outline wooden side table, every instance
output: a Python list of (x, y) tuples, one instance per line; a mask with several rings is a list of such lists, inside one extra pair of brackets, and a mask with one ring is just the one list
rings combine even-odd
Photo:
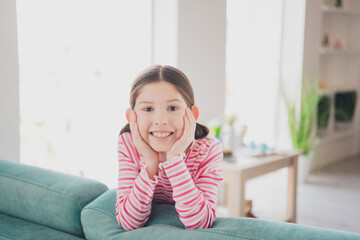
[(287, 204), (286, 218), (285, 221), (296, 223), (296, 208), (297, 186), (297, 160), (299, 155), (301, 155), (301, 151), (293, 151), (291, 152), (281, 153), (265, 155), (261, 155), (256, 157), (238, 157), (237, 161), (231, 162), (227, 161), (227, 157), (224, 157), (223, 165), (225, 190), (225, 201), (228, 208), (230, 217), (245, 217), (245, 189), (246, 181), (253, 178), (287, 167), (289, 168), (288, 175)]

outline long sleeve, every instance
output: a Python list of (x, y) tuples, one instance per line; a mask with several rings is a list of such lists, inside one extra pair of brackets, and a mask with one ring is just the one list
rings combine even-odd
[(183, 158), (179, 156), (174, 158), (171, 164), (167, 162), (163, 164), (163, 168), (173, 188), (173, 197), (176, 209), (179, 214), (180, 219), (187, 229), (192, 229), (207, 228), (212, 226), (212, 224), (216, 217), (215, 213), (217, 200), (217, 188), (223, 179), (221, 162), (223, 157), (222, 146), (219, 141), (214, 141), (213, 145), (209, 146), (207, 154), (199, 166), (198, 170), (194, 178), (192, 178), (186, 165)]
[(119, 136), (118, 147), (118, 163), (119, 167), (117, 195), (116, 210), (116, 218), (119, 224), (126, 230), (132, 230), (143, 226), (147, 221), (151, 212), (151, 204), (155, 188), (156, 182), (150, 179), (147, 173), (145, 166), (140, 164), (140, 156), (133, 144), (132, 145), (131, 134), (126, 133)]

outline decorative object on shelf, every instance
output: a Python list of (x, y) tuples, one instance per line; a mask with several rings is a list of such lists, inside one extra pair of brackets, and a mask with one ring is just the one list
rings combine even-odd
[(319, 83), (319, 89), (322, 90), (326, 89), (327, 87), (327, 86), (326, 82), (322, 81)]
[(350, 91), (346, 92), (339, 92), (335, 94), (335, 126), (336, 130), (341, 130), (348, 129), (351, 124), (353, 120), (356, 107), (357, 93), (356, 91)]
[[(286, 93), (283, 85), (281, 85), (281, 92), (284, 98), (286, 105), (288, 113), (288, 121), (290, 130), (290, 134), (292, 142), (293, 147), (302, 151), (302, 154), (306, 156), (312, 156), (313, 146), (314, 148), (313, 120), (316, 108), (319, 102), (320, 98), (318, 91), (318, 81), (311, 81), (303, 79), (303, 89), (301, 95), (300, 108), (298, 111), (297, 107), (293, 101), (289, 99), (288, 95)], [(311, 164), (306, 164), (306, 166), (302, 166), (303, 162), (299, 161), (299, 169), (305, 167), (300, 173), (305, 176), (299, 176), (299, 179), (305, 180), (311, 169)]]
[(209, 136), (214, 137), (218, 139), (222, 142), (221, 135), (220, 136), (221, 132), (221, 125), (218, 121), (218, 120), (215, 119), (211, 121), (207, 124), (209, 127)]
[(223, 142), (224, 155), (227, 154), (231, 153), (231, 155), (234, 149), (235, 151), (236, 146), (236, 142), (237, 138), (235, 130), (236, 115), (231, 115), (231, 116), (226, 118), (226, 122), (222, 128), (221, 135)]
[(240, 155), (248, 157), (258, 157), (256, 158), (265, 157), (273, 154), (277, 154), (274, 149), (269, 147), (264, 143), (255, 144), (255, 142), (251, 141), (246, 148), (242, 148), (242, 151)]
[(341, 8), (342, 6), (342, 0), (336, 0), (335, 6), (338, 8)]
[(247, 126), (243, 125), (238, 126), (237, 122), (237, 118), (236, 115), (231, 115), (231, 116), (227, 118), (226, 124), (222, 127), (222, 130), (220, 134), (223, 141), (223, 146), (225, 150), (231, 150), (228, 152), (230, 152), (236, 149), (241, 148), (246, 146), (244, 143), (244, 138), (247, 128)]
[(326, 32), (323, 37), (322, 44), (322, 46), (326, 48), (330, 46), (329, 40), (329, 36)]
[(239, 141), (238, 145), (241, 147), (245, 147), (246, 146), (244, 142), (244, 138), (246, 133), (247, 127), (246, 125), (240, 125), (239, 128)]
[(336, 50), (342, 50), (343, 49), (341, 41), (338, 39), (334, 42), (334, 44), (333, 48)]
[(330, 96), (324, 95), (322, 97), (321, 95), (319, 102), (317, 106), (317, 135), (322, 137), (326, 135), (328, 124), (330, 116), (331, 99)]

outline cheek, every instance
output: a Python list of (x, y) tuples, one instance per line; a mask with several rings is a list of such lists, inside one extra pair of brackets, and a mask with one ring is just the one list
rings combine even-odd
[(138, 116), (137, 120), (139, 131), (141, 135), (143, 138), (146, 137), (148, 130), (148, 122), (145, 120), (147, 119), (140, 116)]
[(173, 125), (176, 129), (178, 133), (177, 135), (181, 135), (183, 131), (184, 127), (184, 113), (180, 113), (182, 114), (178, 114), (173, 120)]

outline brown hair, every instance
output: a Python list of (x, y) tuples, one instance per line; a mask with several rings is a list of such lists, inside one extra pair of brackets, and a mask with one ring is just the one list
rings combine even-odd
[[(155, 65), (150, 67), (146, 69), (137, 76), (134, 81), (131, 88), (130, 99), (130, 105), (131, 109), (134, 109), (139, 92), (140, 88), (149, 83), (161, 81), (165, 81), (172, 84), (179, 92), (181, 94), (187, 105), (191, 109), (194, 105), (194, 95), (192, 87), (190, 82), (184, 73), (178, 69), (174, 67), (168, 66)], [(199, 139), (207, 136), (210, 130), (205, 126), (196, 122), (195, 139)], [(129, 123), (127, 123), (120, 132), (120, 134), (127, 132), (131, 132)]]

